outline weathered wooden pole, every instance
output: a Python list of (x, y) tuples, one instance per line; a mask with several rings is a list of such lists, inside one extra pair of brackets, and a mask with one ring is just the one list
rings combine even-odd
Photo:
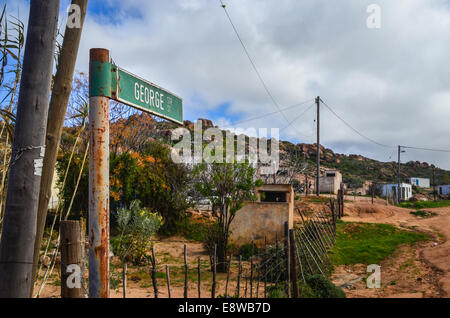
[(239, 256), (238, 271), (238, 278), (237, 280), (236, 295), (238, 299), (240, 295), (240, 284), (241, 280), (242, 266), (242, 255)]
[(188, 298), (188, 273), (187, 256), (187, 246), (188, 245), (184, 244), (184, 268), (185, 272), (184, 283), (184, 298)]
[(166, 265), (166, 277), (167, 283), (168, 293), (168, 297), (171, 298), (171, 293), (170, 280), (170, 276), (169, 265)]
[(36, 0), (30, 2), (30, 8), (20, 89), (18, 101), (11, 160), (6, 197), (2, 234), (0, 246), (0, 298), (25, 298), (30, 296), (30, 290), (32, 282), (32, 274), (38, 203), (43, 159), (45, 152), (45, 138), (50, 90), (53, 68), (55, 43), (60, 1), (56, 0)]
[(90, 134), (89, 185), (89, 298), (109, 298), (109, 292), (109, 99), (111, 95), (111, 68), (109, 51), (105, 49), (90, 49), (89, 97), (89, 130)]
[[(43, 236), (48, 207), (50, 196), (51, 198), (51, 187), (55, 169), (56, 160), (69, 99), (72, 89), (72, 84), (73, 78), (83, 26), (85, 18), (88, 0), (72, 0), (72, 6), (77, 6), (74, 13), (69, 12), (69, 20), (72, 16), (74, 19), (73, 23), (67, 23), (66, 27), (58, 65), (55, 76), (48, 113), (48, 117), (46, 133), (46, 150), (43, 162), (42, 175), (40, 185), (39, 202), (37, 216), (37, 221), (36, 236), (34, 250), (33, 283), (35, 282), (41, 244)], [(30, 288), (30, 295), (33, 292)]]
[(250, 259), (251, 264), (250, 265), (250, 298), (253, 298), (253, 271), (254, 267), (253, 260), (253, 254)]
[(156, 276), (156, 259), (155, 254), (153, 246), (151, 251), (152, 253), (151, 263), (152, 261), (152, 269), (151, 274), (152, 282), (154, 290), (154, 298), (158, 298), (158, 290)]
[(296, 258), (296, 249), (295, 238), (295, 234), (293, 229), (289, 229), (290, 249), (291, 267), (291, 271), (293, 295), (294, 298), (298, 298), (298, 284), (297, 279), (298, 279), (297, 275)]
[(228, 265), (227, 274), (225, 290), (225, 297), (229, 296), (228, 295), (228, 288), (230, 276), (231, 267), (232, 265), (232, 260), (233, 256), (231, 253), (229, 263)]
[(201, 261), (199, 256), (198, 259), (198, 298), (201, 298)]
[(83, 297), (81, 281), (84, 277), (81, 277), (83, 265), (83, 250), (84, 246), (81, 234), (81, 226), (79, 221), (61, 221), (60, 226), (60, 238), (61, 260), (61, 298), (79, 298)]
[(213, 273), (213, 279), (212, 286), (211, 295), (213, 299), (215, 298), (216, 284), (216, 278), (217, 254), (217, 246), (215, 243), (214, 248), (213, 265), (213, 269), (212, 267)]

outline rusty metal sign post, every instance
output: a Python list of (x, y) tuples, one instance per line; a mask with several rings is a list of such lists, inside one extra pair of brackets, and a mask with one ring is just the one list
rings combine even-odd
[(109, 50), (96, 48), (90, 50), (89, 81), (89, 130), (90, 134), (89, 145), (90, 156), (89, 167), (89, 298), (109, 298), (109, 157), (109, 100), (112, 99), (169, 120), (179, 124), (183, 123), (182, 99), (166, 90), (127, 72), (110, 63)]

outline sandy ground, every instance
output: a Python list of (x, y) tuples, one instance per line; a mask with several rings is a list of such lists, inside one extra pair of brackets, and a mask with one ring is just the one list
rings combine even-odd
[(346, 203), (344, 221), (391, 224), (406, 229), (412, 229), (430, 234), (433, 238), (433, 242), (419, 243), (413, 246), (403, 246), (381, 264), (382, 268), (382, 289), (367, 289), (362, 277), (367, 277), (366, 267), (361, 265), (351, 266), (339, 266), (333, 274), (333, 281), (338, 285), (344, 285), (345, 291), (349, 297), (450, 297), (450, 207), (429, 209), (422, 209), (438, 214), (429, 218), (422, 218), (409, 214), (413, 210), (388, 206), (384, 200), (375, 200), (375, 204), (371, 204), (371, 200), (357, 197), (355, 201)]
[[(382, 289), (367, 289), (364, 279), (368, 276), (365, 265), (340, 266), (335, 269), (332, 279), (336, 285), (342, 286), (348, 297), (404, 297), (411, 298), (434, 297), (450, 297), (450, 207), (424, 210), (436, 213), (436, 216), (424, 219), (410, 214), (411, 210), (386, 205), (384, 200), (375, 199), (374, 204), (370, 203), (372, 198), (348, 196), (346, 200), (344, 221), (391, 224), (402, 228), (425, 232), (434, 237), (432, 241), (418, 243), (412, 246), (402, 246), (389, 257), (381, 263)], [(189, 266), (190, 283), (188, 287), (188, 297), (198, 297), (197, 274), (197, 264), (199, 256), (202, 263), (202, 270), (201, 297), (211, 298), (212, 277), (208, 268), (209, 258), (201, 243), (187, 241), (181, 237), (174, 237), (159, 241), (154, 245), (159, 265), (158, 272), (159, 297), (166, 298), (168, 293), (165, 275), (165, 264), (169, 264), (171, 272), (171, 297), (183, 297), (184, 289), (182, 270), (183, 266), (183, 254), (184, 244), (188, 244), (187, 262)], [(148, 273), (151, 268), (131, 268), (128, 273), (127, 286), (127, 296), (131, 298), (151, 298), (155, 296), (149, 275), (143, 277), (142, 272)], [(60, 293), (58, 264), (51, 278), (39, 297), (59, 297)], [(235, 260), (231, 275), (228, 290), (229, 295), (235, 292), (237, 283), (237, 263)], [(217, 278), (217, 290), (216, 295), (225, 295), (226, 274), (218, 273)], [(117, 298), (122, 296), (122, 284), (117, 290), (111, 290), (111, 297)], [(324, 209), (323, 205), (319, 203), (308, 205), (311, 211)], [(241, 298), (245, 293), (245, 277), (241, 282)], [(263, 287), (259, 286), (258, 293), (261, 298)], [(257, 291), (257, 286), (253, 286), (253, 296)], [(117, 272), (121, 278), (120, 265)], [(250, 296), (250, 285), (246, 291)]]

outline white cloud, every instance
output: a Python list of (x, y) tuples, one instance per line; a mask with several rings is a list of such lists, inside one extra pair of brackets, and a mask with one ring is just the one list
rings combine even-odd
[[(402, 144), (441, 148), (450, 148), (448, 119), (450, 106), (450, 66), (448, 62), (450, 23), (450, 9), (448, 0), (376, 0), (381, 7), (381, 29), (367, 29), (367, 7), (373, 0), (344, 0), (340, 1), (318, 0), (226, 0), (225, 4), (259, 70), (277, 101), (284, 107), (320, 96), (352, 125), (366, 135), (385, 144)], [(77, 68), (87, 72), (89, 47), (109, 47), (116, 64), (173, 91), (184, 98), (185, 114), (191, 119), (203, 117), (223, 103), (232, 102), (226, 114), (217, 114), (214, 119), (226, 125), (233, 121), (228, 116), (242, 119), (256, 116), (276, 110), (259, 82), (218, 1), (108, 0), (105, 5), (116, 10), (109, 16), (99, 16), (90, 12), (85, 23)], [(392, 150), (376, 146), (358, 136), (323, 108), (322, 115), (322, 143), (338, 152), (363, 154), (381, 160), (388, 160)], [(295, 142), (314, 142), (314, 108), (281, 134)], [(405, 159), (429, 161), (450, 169), (449, 154), (416, 152), (405, 153)], [(281, 115), (249, 122), (247, 126), (284, 128), (287, 124)], [(307, 104), (285, 113), (289, 120), (295, 119)], [(101, 5), (100, 0), (89, 0), (90, 7)]]

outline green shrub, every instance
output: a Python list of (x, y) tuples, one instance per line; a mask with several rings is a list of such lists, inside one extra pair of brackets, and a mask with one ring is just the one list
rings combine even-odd
[(242, 245), (239, 249), (239, 255), (243, 256), (242, 257), (242, 260), (245, 261), (250, 260), (250, 257), (254, 255), (257, 255), (263, 251), (258, 248), (257, 248), (255, 244), (249, 243), (251, 244), (246, 244)]
[(130, 209), (122, 208), (118, 209), (117, 214), (117, 223), (121, 234), (117, 238), (113, 239), (111, 243), (114, 254), (118, 256), (122, 262), (131, 262), (136, 265), (140, 264), (146, 259), (146, 255), (151, 245), (151, 238), (155, 235), (162, 223), (162, 218), (156, 213), (154, 213), (147, 209), (141, 207), (140, 201), (136, 200), (130, 204)]
[[(333, 284), (329, 279), (322, 275), (313, 275), (305, 278), (307, 284), (310, 288), (310, 290), (307, 288), (302, 289), (307, 295), (316, 296), (312, 298), (346, 298), (345, 292), (341, 289)], [(304, 296), (302, 297), (309, 298)]]
[(270, 298), (287, 298), (287, 296), (284, 290), (284, 286), (280, 284), (278, 287), (274, 286), (268, 286), (267, 289), (267, 297)]

